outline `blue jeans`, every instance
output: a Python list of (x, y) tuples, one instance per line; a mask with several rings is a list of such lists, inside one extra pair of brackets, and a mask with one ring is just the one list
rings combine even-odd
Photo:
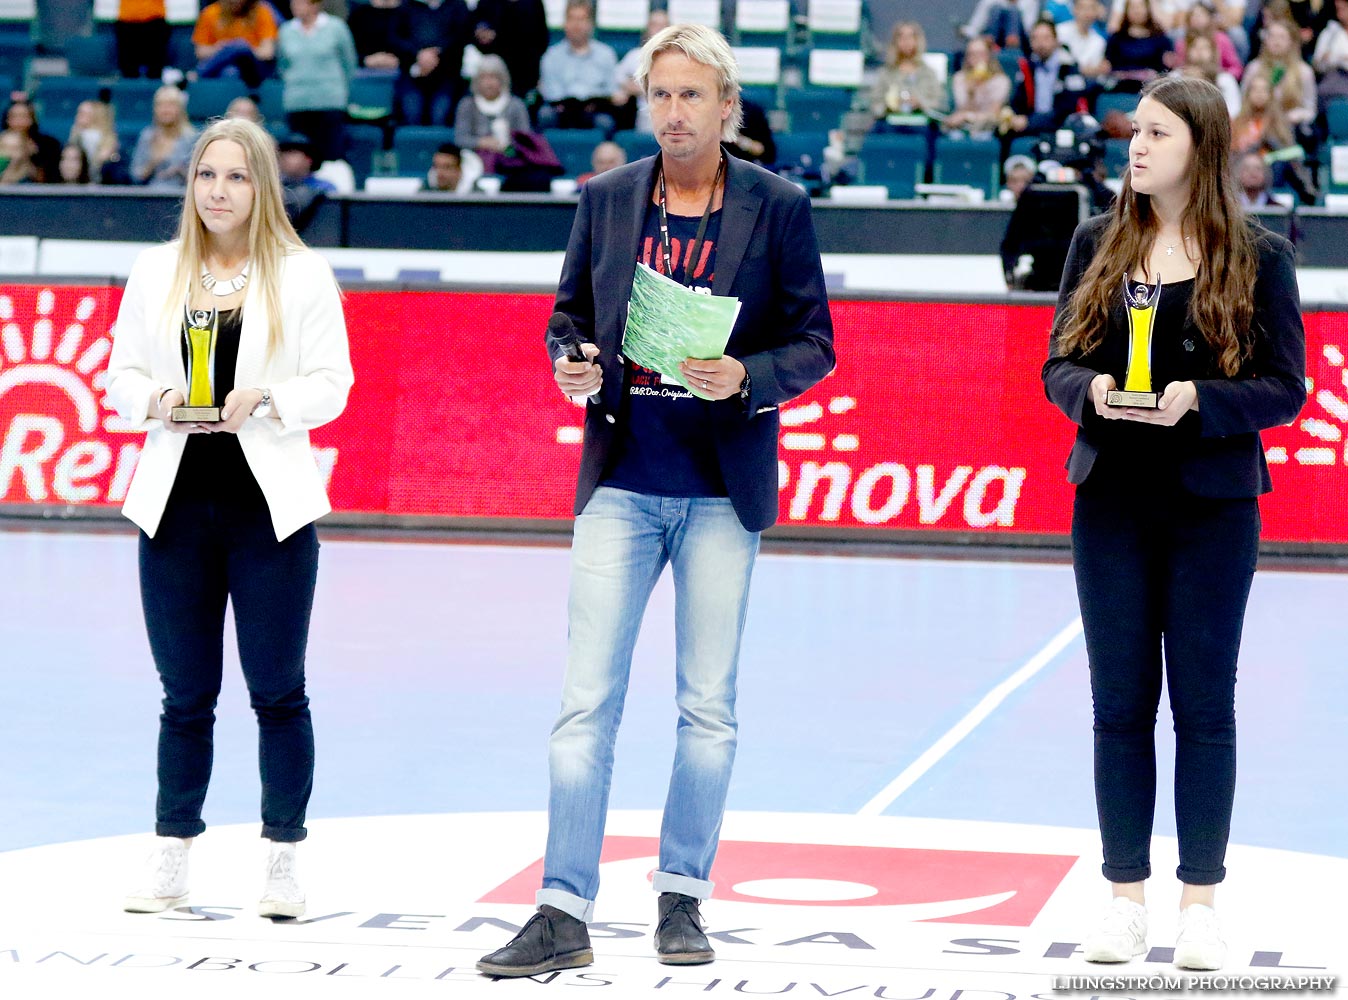
[(561, 710), (550, 739), (549, 831), (539, 904), (547, 903), (585, 921), (592, 917), (612, 772), (613, 749), (629, 679), (632, 654), (647, 601), (666, 563), (672, 563), (676, 598), (676, 753), (661, 827), (659, 869), (652, 884), (657, 892), (679, 892), (705, 900), (714, 888), (708, 878), (717, 847), (737, 739), (734, 709), (737, 663), (759, 533), (745, 531), (727, 498), (671, 498), (646, 495), (600, 486), (575, 522), (569, 607), (569, 647)]

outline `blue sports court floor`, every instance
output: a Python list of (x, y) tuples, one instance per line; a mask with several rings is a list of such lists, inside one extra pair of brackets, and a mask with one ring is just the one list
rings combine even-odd
[[(471, 966), (527, 918), (543, 842), (547, 736), (558, 702), (564, 649), (567, 552), (561, 547), (325, 539), (308, 663), (319, 755), (310, 837), (299, 855), (310, 908), (304, 921), (274, 924), (251, 915), (262, 884), (254, 726), (236, 664), (221, 698), (207, 832), (194, 846), (191, 907), (158, 917), (123, 914), (118, 906), (149, 846), (158, 694), (139, 609), (133, 535), (64, 532), (0, 530), (0, 997), (139, 996), (151, 991), (287, 997), (564, 996), (635, 997), (751, 994), (990, 1000), (1054, 995), (1053, 976), (1097, 972), (1168, 975), (1177, 891), (1169, 778), (1171, 736), (1164, 702), (1150, 955), (1123, 968), (1088, 967), (1072, 949), (1103, 899), (1092, 789), (1089, 691), (1071, 573), (1067, 564), (774, 553), (759, 558), (740, 673), (740, 745), (713, 898), (704, 909), (719, 955), (715, 965), (685, 970), (657, 965), (649, 949), (654, 897), (646, 885), (672, 753), (672, 589), (664, 579), (647, 612), (620, 738), (592, 968), (512, 983), (476, 977)], [(1277, 569), (1256, 576), (1238, 685), (1239, 779), (1228, 881), (1217, 897), (1232, 950), (1227, 973), (1253, 978), (1348, 973), (1348, 730), (1342, 722), (1348, 699), (1348, 574)]]

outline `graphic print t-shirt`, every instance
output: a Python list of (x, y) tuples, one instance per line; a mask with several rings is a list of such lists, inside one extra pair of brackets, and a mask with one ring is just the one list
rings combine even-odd
[[(698, 399), (676, 382), (663, 380), (661, 374), (642, 367), (628, 359), (626, 377), (627, 390), (602, 484), (644, 494), (675, 497), (723, 497), (727, 495), (713, 436), (711, 402)], [(668, 215), (674, 278), (694, 287), (711, 289), (722, 211), (712, 212), (694, 264), (689, 259), (702, 217)], [(664, 274), (658, 205), (649, 204), (636, 259)]]

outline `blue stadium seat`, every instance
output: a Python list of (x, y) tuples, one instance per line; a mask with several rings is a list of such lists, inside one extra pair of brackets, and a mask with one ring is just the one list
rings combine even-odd
[(374, 171), (374, 159), (377, 153), (382, 150), (384, 141), (384, 131), (378, 126), (366, 124), (352, 124), (347, 126), (348, 146), (345, 161), (351, 166), (358, 188), (363, 188), (366, 180)]
[(576, 177), (591, 170), (591, 155), (596, 145), (606, 139), (603, 129), (545, 129), (542, 134), (558, 157), (564, 169), (564, 176)]
[(71, 75), (100, 77), (116, 75), (117, 71), (115, 41), (114, 37), (110, 31), (104, 31), (96, 29), (92, 35), (84, 36), (69, 36), (64, 43), (64, 51), (68, 64), (68, 70)]
[(864, 140), (858, 155), (862, 181), (866, 184), (887, 186), (891, 199), (901, 200), (914, 198), (916, 185), (924, 179), (928, 149), (926, 136), (898, 134), (869, 134)]
[(649, 156), (659, 152), (659, 145), (652, 134), (633, 130), (623, 130), (615, 133), (614, 140), (625, 150), (629, 162)]
[(1121, 93), (1114, 91), (1108, 91), (1100, 94), (1096, 100), (1095, 117), (1102, 122), (1107, 114), (1114, 109), (1130, 117), (1136, 109), (1140, 96), (1136, 93)]
[(956, 139), (942, 136), (936, 141), (933, 171), (933, 182), (940, 184), (960, 184), (982, 189), (988, 199), (995, 199), (1000, 186), (1000, 143), (995, 139)]
[(267, 122), (285, 122), (285, 113), (283, 103), (283, 88), (282, 81), (277, 77), (262, 81), (257, 93), (259, 109)]
[(423, 177), (430, 169), (434, 151), (442, 144), (454, 141), (454, 129), (443, 126), (403, 126), (394, 133), (393, 148), (397, 164), (397, 173), (402, 176)]
[(0, 26), (0, 71), (22, 80), (26, 75), (27, 63), (36, 53), (36, 46), (31, 36), (31, 30), (27, 25), (17, 26)]
[(799, 172), (809, 176), (818, 175), (822, 166), (824, 152), (829, 140), (827, 131), (812, 131), (800, 132), (794, 131), (778, 134), (774, 137), (777, 149), (777, 161), (774, 169), (778, 172)]
[(1326, 114), (1329, 138), (1333, 140), (1348, 140), (1348, 97), (1337, 97), (1329, 100), (1326, 105)]
[(779, 106), (779, 92), (777, 87), (764, 85), (742, 86), (741, 91), (742, 97), (760, 106), (766, 111), (776, 110)]
[(197, 123), (224, 116), (229, 105), (234, 99), (249, 94), (246, 86), (238, 77), (202, 78), (191, 84), (188, 91), (188, 112), (191, 119)]
[(1111, 177), (1122, 177), (1129, 164), (1129, 140), (1120, 138), (1112, 138), (1105, 141), (1105, 163)]
[[(96, 77), (80, 76), (44, 77), (36, 90), (35, 99), (44, 129), (50, 133), (51, 123), (57, 120), (70, 121), (74, 119), (78, 105), (84, 101), (96, 99), (103, 84)], [(58, 137), (65, 140), (63, 135)]]
[(827, 130), (840, 127), (842, 116), (851, 108), (852, 92), (846, 89), (815, 87), (803, 87), (786, 91), (785, 105), (790, 121), (790, 131), (810, 131)]
[(122, 79), (113, 81), (108, 85), (119, 124), (123, 126), (140, 128), (150, 123), (152, 119), (153, 99), (155, 93), (162, 85), (159, 80), (137, 79)]
[(394, 110), (394, 89), (397, 73), (390, 71), (379, 71), (359, 70), (349, 84), (348, 111), (351, 118), (366, 122), (383, 120), (391, 117)]

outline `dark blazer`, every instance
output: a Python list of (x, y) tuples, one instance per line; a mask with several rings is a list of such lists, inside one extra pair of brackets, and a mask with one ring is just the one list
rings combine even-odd
[[(1250, 222), (1259, 256), (1252, 323), (1256, 332), (1253, 355), (1233, 378), (1221, 375), (1215, 355), (1200, 332), (1187, 322), (1195, 348), (1191, 363), (1210, 377), (1195, 378), (1199, 409), (1181, 419), (1198, 421), (1198, 434), (1181, 454), (1179, 471), (1183, 488), (1196, 495), (1218, 498), (1252, 497), (1271, 491), (1272, 485), (1258, 431), (1293, 421), (1305, 401), (1305, 342), (1295, 270), (1295, 250), (1287, 240)], [(1095, 254), (1111, 216), (1102, 215), (1083, 222), (1074, 234), (1064, 271), (1043, 377), (1048, 398), (1079, 426), (1067, 464), (1070, 483), (1081, 484), (1089, 475), (1099, 450), (1092, 429), (1103, 424), (1088, 396), (1090, 381), (1104, 370), (1118, 377), (1122, 374), (1101, 363), (1104, 345), (1090, 356), (1063, 356), (1058, 347), (1057, 332), (1065, 317), (1070, 299)], [(1127, 336), (1121, 300), (1111, 318), (1106, 339)]]
[[(833, 334), (817, 241), (807, 196), (796, 186), (755, 165), (728, 156), (720, 231), (712, 293), (739, 297), (742, 307), (725, 352), (743, 363), (751, 378), (751, 395), (746, 407), (738, 397), (702, 404), (712, 408), (719, 465), (733, 506), (746, 530), (761, 531), (777, 518), (779, 405), (801, 394), (834, 369)], [(626, 370), (620, 351), (643, 224), (654, 186), (658, 157), (652, 156), (593, 177), (582, 189), (554, 308), (569, 315), (581, 336), (599, 346), (604, 383), (596, 401), (587, 404), (583, 448), (574, 512), (579, 515), (602, 476), (617, 421), (622, 419)], [(549, 337), (549, 361), (564, 353)]]

